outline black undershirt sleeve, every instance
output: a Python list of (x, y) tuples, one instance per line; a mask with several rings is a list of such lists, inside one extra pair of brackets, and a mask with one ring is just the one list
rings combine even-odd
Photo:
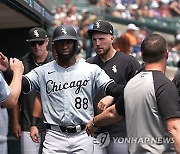
[(30, 84), (29, 80), (27, 78), (23, 76), (22, 81), (22, 90), (24, 94), (25, 92), (25, 94), (29, 93), (31, 88), (29, 87), (31, 87)]
[(125, 111), (124, 100), (124, 96), (123, 98), (124, 94), (121, 94), (121, 95), (115, 105), (115, 108), (118, 114), (124, 117), (125, 117)]
[[(23, 93), (29, 93), (30, 91), (30, 86), (31, 88), (30, 83), (28, 80), (28, 79), (23, 76), (22, 79), (22, 89)], [(13, 72), (10, 68), (10, 67), (4, 72), (3, 73), (3, 74), (7, 83), (10, 84), (12, 80), (13, 76)]]
[(122, 93), (124, 89), (125, 85), (120, 85), (114, 82), (113, 82), (109, 84), (106, 89), (106, 95), (109, 95), (116, 98), (119, 98)]

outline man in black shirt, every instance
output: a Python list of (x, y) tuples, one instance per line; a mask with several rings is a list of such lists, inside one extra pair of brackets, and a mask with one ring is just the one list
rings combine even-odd
[[(31, 139), (29, 131), (30, 131), (31, 124), (31, 120), (34, 103), (36, 95), (36, 91), (35, 90), (30, 93), (31, 94), (25, 95), (22, 93), (20, 97), (17, 105), (12, 111), (12, 127), (14, 136), (21, 139), (21, 154), (38, 154), (39, 152), (39, 148), (40, 144), (38, 143), (34, 143)], [(53, 60), (53, 56), (51, 52), (47, 51), (47, 46), (49, 41), (47, 37), (46, 31), (44, 29), (37, 27), (30, 29), (28, 36), (27, 42), (28, 42), (32, 50), (32, 51), (28, 53), (24, 56), (21, 59), (23, 63), (24, 67), (24, 74), (28, 73), (29, 72), (33, 69), (39, 66), (49, 62)], [(37, 126), (41, 136), (44, 132), (45, 134), (46, 127), (42, 119), (41, 119)], [(42, 138), (41, 143), (43, 140)]]
[(122, 96), (116, 104), (110, 107), (101, 114), (92, 119), (87, 125), (87, 129), (86, 130), (89, 135), (92, 135), (96, 126), (102, 126), (116, 122), (120, 120), (125, 116), (126, 117), (127, 135), (127, 141), (130, 154), (138, 153), (171, 153), (175, 154), (175, 151), (180, 154), (180, 110), (178, 102), (178, 92), (176, 87), (164, 74), (165, 72), (168, 55), (166, 40), (161, 36), (157, 34), (153, 34), (146, 37), (142, 43), (141, 46), (142, 57), (145, 63), (145, 70), (139, 73), (130, 80), (125, 87), (124, 92)]
[[(113, 48), (112, 43), (114, 39), (113, 34), (113, 27), (109, 22), (103, 21), (97, 21), (93, 27), (93, 29), (88, 31), (89, 34), (92, 38), (93, 45), (95, 52), (96, 50), (97, 55), (88, 59), (87, 58), (87, 62), (94, 64), (96, 64), (102, 68), (115, 82), (121, 85), (126, 85), (126, 84), (135, 74), (140, 68), (140, 65), (138, 61), (133, 57), (122, 52), (118, 52)], [(95, 142), (94, 143), (95, 148), (94, 151), (95, 154), (128, 154), (128, 148), (126, 143), (121, 143), (114, 142), (113, 138), (120, 137), (125, 138), (126, 136), (126, 128), (125, 119), (123, 119), (123, 120), (117, 123), (104, 127), (99, 128), (97, 132), (96, 133), (98, 141), (101, 142), (99, 145)], [(96, 95), (94, 99), (95, 107), (95, 115), (99, 114), (98, 110), (104, 111), (110, 104), (109, 102), (108, 104), (104, 103), (104, 98), (102, 101), (101, 99), (106, 96), (105, 95), (103, 91), (99, 91)], [(110, 137), (110, 142), (107, 146), (102, 144), (102, 138), (98, 138), (103, 134), (108, 136), (107, 139)], [(117, 101), (112, 98), (108, 99), (112, 99), (113, 103), (111, 104), (113, 104)]]

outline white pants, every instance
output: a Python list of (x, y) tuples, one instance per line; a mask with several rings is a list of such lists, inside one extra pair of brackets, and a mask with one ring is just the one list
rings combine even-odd
[[(8, 146), (7, 145), (7, 139), (8, 138), (4, 137), (2, 138), (6, 138), (5, 140), (6, 140), (6, 141), (5, 141), (0, 141), (0, 154), (7, 154), (8, 152), (8, 147), (7, 149)], [(0, 140), (1, 140), (1, 136), (0, 135)]]
[(86, 131), (84, 130), (78, 133), (69, 133), (69, 134), (59, 131), (54, 130), (50, 130), (48, 129), (46, 133), (45, 140), (43, 143), (43, 154), (92, 154), (93, 152), (93, 138), (87, 135)]
[(6, 108), (1, 108), (0, 106), (0, 154), (7, 154), (8, 152), (7, 140), (8, 128), (8, 113)]
[(33, 142), (30, 136), (30, 132), (26, 131), (22, 131), (21, 136), (21, 154), (38, 154), (42, 153), (38, 151), (40, 150), (41, 151), (40, 147), (41, 143), (42, 141), (43, 143), (43, 135), (45, 135), (41, 133), (40, 136), (40, 143), (37, 143)]

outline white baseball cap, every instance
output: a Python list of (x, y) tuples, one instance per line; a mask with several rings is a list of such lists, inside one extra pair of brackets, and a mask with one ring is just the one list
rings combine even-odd
[(127, 25), (127, 30), (135, 30), (136, 31), (140, 29), (134, 24), (131, 23)]

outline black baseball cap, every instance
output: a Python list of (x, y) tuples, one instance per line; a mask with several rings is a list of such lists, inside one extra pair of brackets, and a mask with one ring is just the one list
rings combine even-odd
[(57, 41), (62, 40), (68, 39), (77, 41), (77, 33), (74, 27), (69, 25), (62, 25), (58, 26), (54, 31), (53, 36), (52, 40), (53, 38), (53, 42)]
[(91, 37), (93, 33), (93, 32), (98, 31), (98, 32), (102, 32), (108, 34), (113, 35), (113, 26), (108, 22), (106, 21), (100, 20), (96, 22), (93, 26), (93, 28), (88, 30), (88, 33)]
[(47, 38), (47, 34), (45, 30), (44, 29), (39, 27), (35, 27), (35, 28), (30, 29), (30, 31), (29, 31), (27, 40), (28, 42), (37, 41), (43, 41)]

